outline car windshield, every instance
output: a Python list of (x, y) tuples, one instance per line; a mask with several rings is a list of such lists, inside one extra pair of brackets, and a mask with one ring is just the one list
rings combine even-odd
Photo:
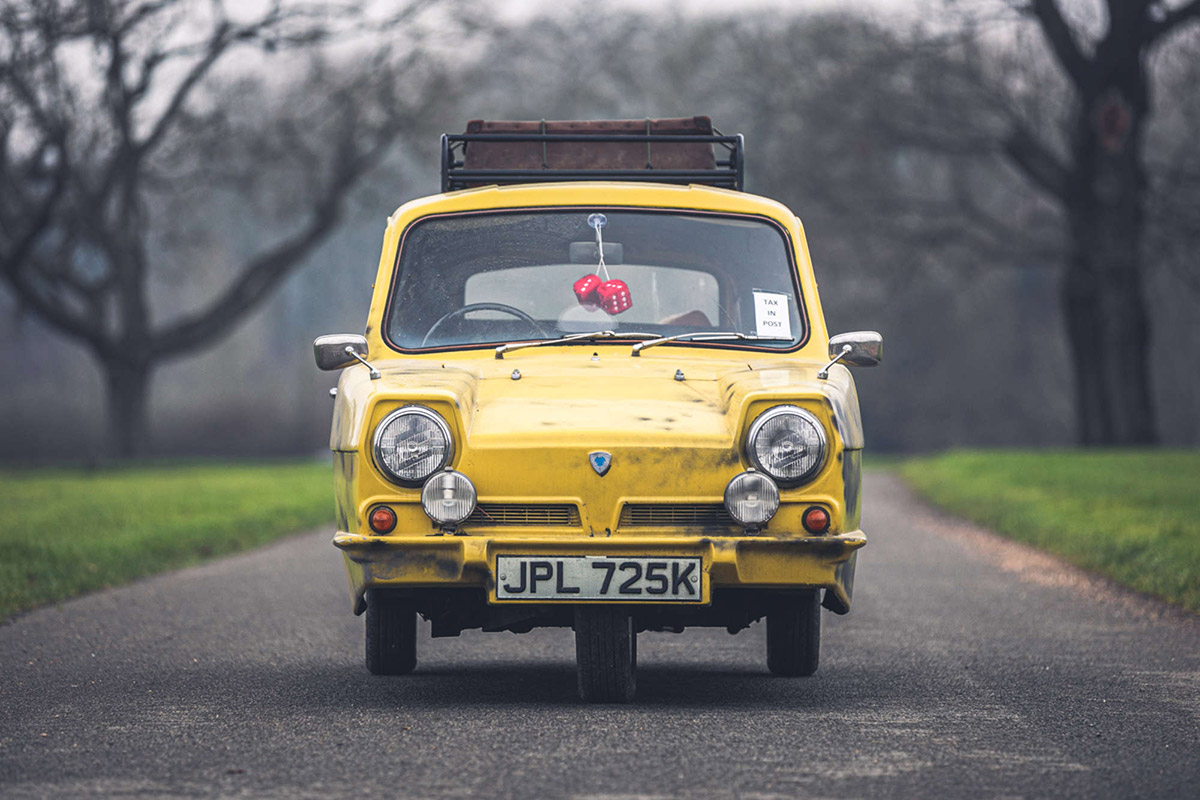
[(786, 236), (780, 227), (759, 217), (626, 209), (587, 208), (458, 214), (430, 217), (410, 225), (403, 238), (385, 325), (389, 344), (400, 349), (461, 347), (557, 338), (590, 331), (629, 331), (633, 339), (710, 332), (738, 332), (749, 338), (721, 344), (790, 350), (805, 338), (805, 319)]

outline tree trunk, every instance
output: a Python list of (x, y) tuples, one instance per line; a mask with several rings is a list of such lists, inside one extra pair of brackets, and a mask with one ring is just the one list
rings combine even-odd
[(1070, 225), (1072, 253), (1062, 284), (1062, 301), (1075, 379), (1078, 438), (1083, 445), (1147, 445), (1156, 442), (1155, 414), (1151, 396), (1149, 360), (1149, 322), (1142, 280), (1145, 175), (1141, 157), (1142, 126), (1147, 113), (1145, 87), (1135, 81), (1133, 85), (1113, 86), (1084, 95), (1073, 147), (1073, 165), (1067, 209)]
[[(1075, 256), (1062, 281), (1062, 300), (1075, 379), (1078, 440), (1083, 445), (1147, 445), (1156, 442), (1155, 416), (1150, 389), (1148, 317), (1137, 256), (1126, 254), (1125, 258), (1105, 249), (1106, 236), (1074, 242)], [(1129, 233), (1131, 240), (1140, 241), (1140, 234)]]
[(108, 358), (103, 358), (102, 362), (105, 373), (107, 390), (107, 408), (109, 423), (109, 452), (118, 458), (127, 459), (144, 454), (148, 441), (148, 406), (149, 384), (152, 370), (149, 363)]

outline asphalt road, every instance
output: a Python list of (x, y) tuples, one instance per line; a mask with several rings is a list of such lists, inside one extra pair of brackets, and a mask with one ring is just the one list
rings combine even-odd
[(639, 701), (628, 707), (585, 706), (576, 701), (572, 633), (553, 630), (526, 634), (464, 634), (460, 639), (421, 639), (418, 673), (404, 678), (372, 678), (362, 666), (362, 619), (351, 616), (339, 557), (325, 532), (296, 537), (263, 550), (31, 613), (0, 629), (0, 796), (234, 796), (299, 798), (325, 795), (543, 797), (1196, 797), (1200, 783), (1200, 619), (1108, 587), (922, 508), (891, 478), (875, 475), (867, 479), (865, 528), (871, 541), (860, 557), (854, 611), (845, 618), (826, 614), (822, 667), (813, 679), (778, 679), (766, 673), (762, 625), (736, 635), (701, 629), (639, 637)]

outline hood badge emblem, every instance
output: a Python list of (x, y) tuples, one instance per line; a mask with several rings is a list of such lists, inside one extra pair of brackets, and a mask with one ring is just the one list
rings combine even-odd
[(612, 454), (602, 451), (595, 451), (588, 454), (588, 459), (589, 463), (595, 472), (600, 476), (604, 476), (609, 470), (612, 464)]

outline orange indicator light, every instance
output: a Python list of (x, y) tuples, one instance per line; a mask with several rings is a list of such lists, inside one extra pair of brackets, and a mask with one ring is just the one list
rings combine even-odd
[(812, 506), (805, 510), (802, 519), (804, 527), (810, 532), (816, 534), (824, 533), (828, 531), (830, 524), (830, 514), (824, 509), (817, 506)]
[(394, 511), (390, 508), (386, 506), (379, 506), (372, 510), (369, 516), (369, 524), (371, 528), (375, 533), (384, 534), (391, 532), (396, 526), (397, 519)]

